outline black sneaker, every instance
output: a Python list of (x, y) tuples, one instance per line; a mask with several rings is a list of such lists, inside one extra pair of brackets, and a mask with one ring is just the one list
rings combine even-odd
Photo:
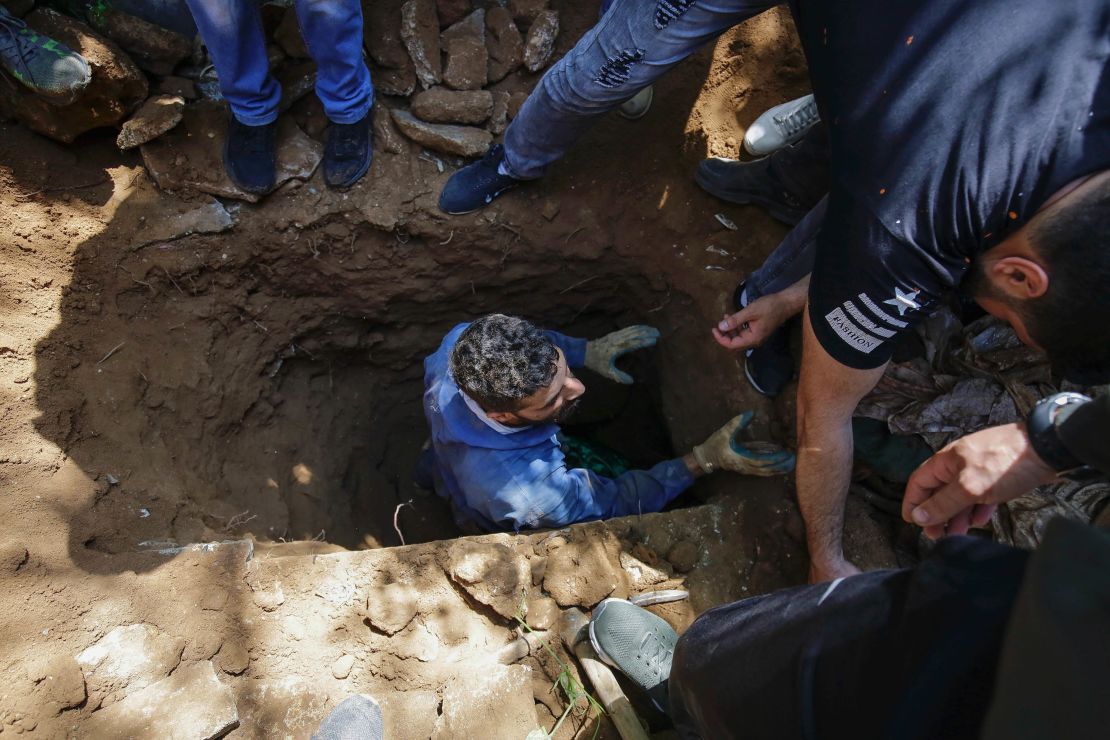
[(711, 158), (701, 161), (696, 172), (696, 181), (706, 191), (723, 200), (743, 205), (756, 205), (766, 208), (771, 216), (789, 225), (795, 225), (828, 192), (830, 181), (826, 130), (818, 124), (799, 141), (776, 151), (767, 157), (747, 162), (724, 158)]
[(234, 116), (230, 116), (224, 152), (224, 162), (228, 176), (236, 186), (247, 192), (258, 195), (266, 194), (275, 186), (277, 121), (259, 126), (250, 126), (240, 123)]
[(500, 174), (498, 168), (504, 158), (504, 147), (499, 144), (491, 147), (482, 159), (464, 167), (451, 176), (442, 190), (439, 201), (439, 209), (450, 215), (461, 215), (475, 211), (489, 204), (496, 198), (522, 181), (507, 175)]
[[(792, 322), (788, 320), (762, 345), (747, 351), (745, 359), (745, 374), (753, 388), (762, 395), (772, 397), (779, 395), (794, 376), (794, 364), (789, 345), (789, 327)], [(743, 297), (746, 286), (746, 279), (737, 285), (733, 293), (733, 308), (738, 311), (745, 307)]]
[(789, 327), (791, 322), (787, 322), (770, 336), (763, 344), (747, 351), (745, 361), (745, 374), (753, 388), (763, 396), (774, 397), (782, 393), (786, 386), (794, 378), (794, 363), (789, 346)]
[(674, 651), (679, 636), (666, 621), (654, 614), (623, 599), (607, 598), (595, 607), (589, 626), (589, 635), (592, 646), (602, 661), (619, 670), (646, 692), (660, 710), (666, 712), (668, 707), (668, 683)]
[(331, 123), (328, 130), (323, 160), (324, 180), (329, 187), (339, 189), (350, 187), (363, 177), (370, 167), (373, 158), (371, 127), (371, 118), (369, 113), (359, 121), (349, 124)]

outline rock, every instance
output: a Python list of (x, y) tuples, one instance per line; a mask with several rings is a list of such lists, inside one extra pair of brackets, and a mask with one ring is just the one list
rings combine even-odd
[(509, 0), (508, 5), (508, 10), (511, 14), (514, 20), (523, 27), (528, 27), (535, 22), (538, 17), (544, 12), (548, 10), (548, 0)]
[[(192, 189), (218, 196), (256, 202), (262, 197), (241, 191), (227, 177), (223, 164), (223, 143), (226, 132), (226, 112), (222, 104), (215, 101), (203, 101), (187, 107), (181, 123), (162, 137), (141, 147), (144, 163), (159, 186), (166, 190)], [(322, 145), (304, 134), (289, 117), (281, 117), (278, 122), (276, 187), (294, 178), (304, 180), (312, 176), (322, 157)]]
[(475, 38), (485, 43), (485, 18), (486, 10), (478, 9), (458, 22), (451, 25), (440, 33), (440, 47), (445, 49), (450, 41), (462, 38)]
[(563, 607), (575, 606), (592, 607), (623, 585), (623, 572), (619, 567), (619, 544), (593, 537), (588, 537), (567, 544), (550, 552), (544, 582), (544, 589)]
[(479, 90), (486, 84), (488, 55), (485, 44), (485, 11), (479, 8), (464, 19), (445, 30), (440, 37), (441, 48), (445, 51), (447, 60), (443, 73), (443, 81), (449, 86), (458, 90)]
[(250, 659), (248, 651), (238, 641), (230, 640), (225, 640), (216, 657), (216, 663), (222, 671), (232, 675), (239, 675), (245, 672), (249, 666)]
[(163, 76), (172, 74), (175, 67), (193, 52), (193, 44), (191, 38), (140, 18), (108, 7), (92, 16), (96, 30), (119, 44), (139, 67), (155, 75)]
[[(447, 556), (448, 560), (445, 569), (453, 580), (461, 586), (474, 599), (490, 607), (501, 616), (511, 620), (522, 610), (522, 595), (526, 597), (531, 585), (531, 573), (527, 560), (506, 545), (459, 540), (450, 545)], [(527, 609), (525, 600), (523, 608)]]
[(55, 105), (17, 84), (0, 84), (0, 114), (16, 119), (32, 130), (55, 140), (68, 143), (84, 132), (97, 128), (117, 125), (147, 97), (148, 89), (145, 76), (123, 50), (82, 23), (48, 9), (39, 8), (25, 18), (31, 29), (57, 40), (80, 53), (90, 65), (93, 79), (74, 101), (66, 105)]
[(283, 51), (290, 57), (301, 59), (310, 59), (311, 56), (301, 34), (296, 12), (293, 8), (287, 8), (273, 35), (274, 40)]
[(492, 143), (492, 136), (486, 130), (463, 126), (428, 123), (416, 118), (406, 111), (393, 110), (392, 115), (395, 123), (404, 135), (421, 145), (439, 151), (466, 157), (478, 157), (485, 153)]
[(489, 82), (498, 82), (522, 65), (524, 45), (523, 39), (508, 10), (499, 5), (488, 10), (485, 15), (486, 31), (486, 43), (488, 54), (487, 78)]
[(494, 95), (484, 90), (460, 91), (451, 90), (441, 87), (436, 87), (419, 93), (411, 99), (411, 112), (423, 121), (442, 123), (480, 124), (489, 118), (493, 107)]
[(407, 0), (401, 7), (400, 35), (413, 63), (417, 77), (423, 87), (428, 88), (439, 83), (442, 78), (442, 70), (439, 41), (439, 25), (436, 11), (435, 0)]
[(392, 154), (402, 154), (408, 152), (408, 145), (406, 141), (400, 134), (393, 123), (389, 109), (376, 101), (373, 108), (373, 135), (375, 144), (381, 149)]
[(382, 710), (384, 730), (383, 737), (388, 739), (395, 738), (429, 738), (434, 731), (441, 701), (435, 691), (394, 691), (382, 693), (377, 699)]
[(694, 543), (686, 540), (683, 540), (676, 543), (667, 554), (667, 559), (674, 567), (678, 572), (685, 573), (693, 569), (697, 562), (700, 556), (698, 548)]
[(150, 243), (168, 241), (193, 234), (206, 233), (219, 233), (229, 229), (235, 224), (232, 216), (220, 202), (210, 197), (203, 197), (196, 200), (168, 203), (157, 209), (153, 209), (129, 243), (130, 249), (136, 249)]
[(337, 679), (346, 679), (350, 674), (354, 665), (354, 656), (348, 654), (344, 654), (337, 659), (333, 664), (332, 669), (332, 675)]
[(547, 558), (542, 556), (535, 556), (529, 560), (532, 584), (539, 587), (542, 583), (546, 570), (547, 562)]
[(282, 587), (280, 583), (275, 582), (267, 587), (261, 586), (257, 587), (253, 584), (250, 584), (253, 594), (253, 600), (256, 605), (264, 611), (269, 612), (273, 612), (284, 603), (285, 598)]
[(521, 740), (538, 726), (532, 692), (532, 669), (525, 665), (492, 665), (481, 670), (454, 677), (444, 687), (440, 716), (437, 720), (432, 740), (453, 740), (457, 738), (481, 738), (485, 740)]
[(29, 559), (29, 552), (25, 546), (20, 543), (8, 540), (0, 544), (0, 574), (9, 575), (13, 574), (25, 566)]
[(559, 204), (553, 200), (549, 199), (546, 200), (542, 209), (541, 214), (546, 221), (552, 221), (558, 214), (560, 210)]
[(631, 586), (635, 590), (641, 590), (647, 587), (666, 581), (669, 576), (664, 572), (647, 564), (627, 553), (621, 552), (619, 557), (621, 566), (627, 576)]
[(313, 90), (316, 82), (316, 64), (312, 61), (283, 64), (276, 72), (275, 77), (283, 89), (279, 103), (279, 111), (285, 112), (295, 103)]
[(63, 710), (80, 705), (86, 698), (86, 689), (84, 677), (80, 666), (74, 658), (68, 655), (56, 655), (41, 660), (28, 668), (28, 677), (36, 684), (35, 697), (37, 703), (47, 709), (53, 714), (58, 714)]
[(167, 635), (155, 626), (148, 624), (134, 624), (116, 628), (77, 656), (77, 661), (84, 669), (91, 708), (106, 705), (162, 679), (177, 666), (184, 648), (184, 641)]
[(134, 148), (153, 140), (176, 126), (183, 116), (185, 104), (184, 97), (170, 95), (155, 95), (150, 98), (123, 124), (116, 140), (117, 146), (123, 150)]
[(225, 608), (229, 599), (229, 594), (228, 590), (219, 586), (210, 586), (204, 593), (199, 604), (202, 610), (213, 611), (219, 611)]
[(527, 622), (533, 629), (540, 630), (550, 629), (556, 625), (560, 615), (560, 610), (557, 603), (554, 599), (546, 597), (538, 597), (527, 601)]
[(473, 38), (460, 38), (449, 41), (446, 48), (446, 66), (443, 72), (443, 83), (457, 90), (479, 90), (486, 84), (488, 55), (484, 43)]
[(171, 76), (163, 78), (158, 84), (156, 88), (156, 93), (164, 95), (175, 95), (180, 96), (188, 100), (196, 99), (197, 95), (196, 85), (193, 81), (183, 77)]
[(470, 0), (436, 0), (436, 6), (439, 20), (442, 26), (451, 26), (466, 17), (471, 11), (471, 5)]
[(363, 0), (364, 26), (364, 41), (372, 61), (372, 77), (376, 91), (389, 95), (408, 96), (416, 87), (416, 76), (414, 64), (398, 32), (401, 25), (401, 3), (397, 0)]
[(393, 635), (408, 626), (417, 613), (417, 595), (403, 585), (395, 583), (379, 587), (372, 587), (369, 591), (364, 615), (372, 626), (387, 635)]
[(509, 94), (510, 96), (508, 103), (508, 115), (510, 120), (515, 118), (524, 104), (528, 97), (528, 93), (520, 91)]
[(510, 98), (509, 93), (503, 92), (495, 92), (493, 96), (492, 109), (486, 127), (492, 135), (496, 136), (503, 133), (508, 123), (508, 106)]
[(552, 10), (545, 10), (538, 17), (529, 29), (525, 42), (523, 55), (525, 67), (531, 72), (537, 72), (547, 65), (553, 52), (555, 41), (559, 32), (559, 17), (557, 12)]
[(93, 713), (80, 726), (80, 737), (142, 737), (175, 739), (193, 738), (207, 740), (221, 737), (240, 723), (233, 694), (230, 688), (221, 684), (210, 661), (183, 666), (171, 676), (126, 697), (112, 706)]

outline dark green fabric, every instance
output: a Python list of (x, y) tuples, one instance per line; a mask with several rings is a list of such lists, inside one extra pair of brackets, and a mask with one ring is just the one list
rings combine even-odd
[(614, 478), (632, 469), (631, 463), (621, 455), (599, 443), (585, 438), (568, 435), (564, 433), (559, 435), (560, 446), (565, 456), (567, 469), (579, 468), (589, 470), (601, 476), (609, 478)]
[(907, 481), (913, 471), (933, 454), (927, 443), (917, 435), (902, 436), (891, 433), (886, 423), (873, 419), (857, 417), (852, 419), (855, 458), (871, 467), (878, 475), (890, 481), (902, 483)]

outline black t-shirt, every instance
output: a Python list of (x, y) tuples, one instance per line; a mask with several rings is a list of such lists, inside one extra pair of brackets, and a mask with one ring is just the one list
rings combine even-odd
[(824, 349), (843, 364), (857, 368), (880, 367), (892, 354), (891, 338), (927, 316), (943, 294), (960, 284), (972, 260), (1025, 224), (1053, 193), (1073, 180), (1110, 167), (1110, 0), (791, 0), (822, 116), (828, 126), (834, 179), (810, 285), (810, 322)]

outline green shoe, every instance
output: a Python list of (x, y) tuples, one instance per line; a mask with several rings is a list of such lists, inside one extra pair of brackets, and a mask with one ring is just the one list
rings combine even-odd
[(30, 90), (59, 104), (71, 102), (91, 81), (91, 69), (83, 57), (60, 42), (37, 33), (29, 28), (24, 22), (0, 6), (0, 66)]
[(602, 661), (619, 670), (645, 691), (660, 710), (666, 713), (668, 705), (668, 683), (674, 651), (678, 636), (666, 621), (646, 610), (622, 599), (609, 598), (602, 601), (595, 609), (589, 625), (590, 642)]

